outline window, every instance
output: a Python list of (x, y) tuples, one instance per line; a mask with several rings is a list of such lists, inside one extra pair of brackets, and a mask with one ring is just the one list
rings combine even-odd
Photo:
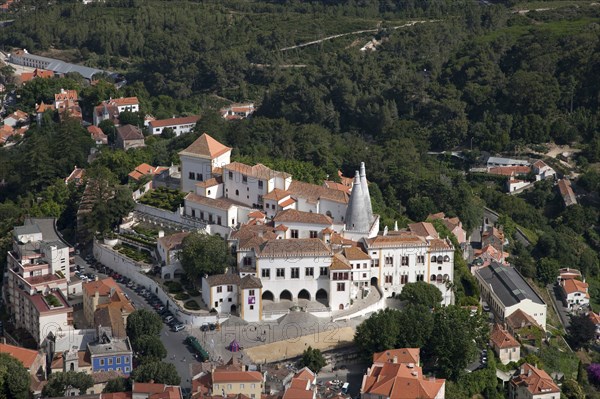
[(328, 268), (326, 267), (320, 267), (319, 275), (322, 276), (327, 276), (328, 274)]
[(248, 181), (247, 176), (242, 176), (242, 182), (243, 184), (247, 184)]
[(363, 269), (367, 269), (367, 263), (363, 263)]
[(401, 275), (400, 283), (403, 285), (403, 284), (407, 284), (408, 282), (408, 275)]
[(258, 182), (258, 188), (261, 189), (263, 188), (263, 182), (264, 181), (260, 180)]
[(305, 276), (314, 276), (314, 268), (312, 267), (307, 267), (305, 270)]
[(285, 269), (283, 268), (277, 268), (276, 271), (276, 277), (280, 278), (284, 278), (285, 276)]
[(254, 305), (250, 305), (249, 307), (251, 311), (252, 310), (254, 309)]
[(425, 262), (425, 256), (423, 255), (418, 255), (417, 258), (417, 264), (424, 264)]
[(250, 289), (248, 295), (251, 296), (255, 296), (255, 291), (253, 288), (251, 291)]
[(104, 366), (105, 362), (104, 359), (100, 359), (99, 364), (100, 362), (100, 366)]
[(193, 172), (189, 172), (189, 179), (191, 180), (195, 180), (195, 173)]
[(114, 359), (110, 358), (108, 360), (108, 365), (112, 365), (113, 364), (113, 360)]
[(227, 292), (233, 292), (233, 285), (228, 285), (227, 288)]
[(343, 291), (345, 291), (345, 283), (337, 283), (337, 290), (338, 292)]
[(129, 364), (129, 357), (127, 357), (124, 359), (126, 364)]
[(240, 389), (244, 389), (245, 385), (244, 384), (240, 384)]
[(236, 189), (235, 194), (237, 196), (239, 196), (239, 190)]
[(222, 293), (222, 286), (218, 286), (216, 290), (217, 293)]
[(379, 259), (374, 259), (373, 261), (372, 259), (371, 266), (372, 267), (379, 267)]
[(252, 258), (250, 257), (244, 257), (243, 260), (243, 265), (246, 266), (252, 266)]
[(200, 219), (203, 220), (204, 220), (204, 213), (202, 210), (200, 213)]
[(196, 176), (196, 180), (198, 181), (202, 181), (203, 179), (203, 175), (200, 173), (199, 172)]
[(297, 239), (299, 236), (298, 230), (294, 229), (292, 230), (291, 231), (291, 238), (293, 238)]
[(262, 278), (270, 278), (270, 269), (263, 269), (262, 268), (261, 273)]
[(416, 281), (424, 281), (424, 275), (422, 274), (418, 274), (416, 277)]
[(434, 254), (434, 256), (432, 256), (431, 261), (433, 263), (437, 262), (437, 258)]
[(121, 364), (121, 358), (119, 357), (117, 358), (116, 359), (116, 364)]
[(129, 372), (130, 370), (130, 368), (129, 367), (125, 367), (125, 372)]
[(256, 385), (253, 383), (252, 385), (251, 383), (251, 388), (254, 389), (255, 389)]
[(215, 308), (218, 307), (219, 302), (217, 300), (216, 302), (215, 300), (214, 305)]
[(387, 275), (383, 277), (385, 277), (385, 280), (384, 280), (386, 284), (392, 284), (393, 280), (393, 276), (391, 275)]
[(117, 371), (121, 371), (121, 367), (117, 367), (116, 369)]
[(227, 387), (230, 391), (232, 388), (232, 384), (228, 384)]
[(291, 268), (291, 278), (294, 279), (298, 279), (299, 277), (299, 268), (297, 267), (293, 267), (295, 268)]
[(385, 265), (388, 266), (392, 266), (393, 264), (393, 257), (391, 256), (386, 256), (385, 259)]
[(220, 225), (221, 225), (221, 221), (222, 222), (221, 216), (217, 216), (217, 224)]
[(230, 171), (228, 172), (229, 180), (232, 180), (233, 178), (233, 173)]
[(232, 302), (232, 298), (228, 298), (228, 302), (232, 303), (230, 302)]
[(401, 265), (404, 266), (408, 266), (409, 264), (409, 257), (407, 256), (402, 256), (401, 259)]
[(362, 273), (362, 278), (367, 278), (367, 274), (366, 273)]
[(318, 234), (317, 231), (310, 231), (310, 238), (318, 238)]

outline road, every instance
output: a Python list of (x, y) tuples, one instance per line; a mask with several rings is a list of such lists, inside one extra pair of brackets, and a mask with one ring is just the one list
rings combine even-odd
[[(188, 326), (183, 330), (179, 332), (174, 332), (164, 323), (160, 337), (168, 353), (167, 357), (164, 361), (175, 365), (181, 378), (181, 385), (182, 389), (191, 389), (190, 374), (189, 362), (195, 362), (193, 355), (183, 341), (189, 333), (187, 331), (190, 327)], [(143, 308), (154, 312), (154, 309), (148, 304), (144, 298), (140, 296), (134, 291), (122, 284), (120, 284), (123, 291), (127, 294), (134, 305), (138, 309)], [(76, 255), (75, 264), (86, 267), (86, 272), (92, 272), (97, 274), (99, 278), (106, 278), (107, 276), (94, 270), (80, 257)]]
[(561, 295), (559, 286), (556, 284), (551, 284), (547, 286), (547, 291), (549, 294), (553, 303), (551, 304), (554, 308), (557, 313), (565, 331), (569, 327), (570, 323), (570, 319), (568, 310), (564, 306)]

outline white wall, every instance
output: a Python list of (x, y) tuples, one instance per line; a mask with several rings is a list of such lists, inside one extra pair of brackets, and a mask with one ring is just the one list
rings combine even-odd
[[(181, 165), (181, 190), (184, 192), (194, 192), (196, 183), (200, 181), (206, 181), (212, 177), (212, 163), (210, 159), (192, 157), (184, 155), (180, 155)], [(194, 173), (194, 179), (190, 179), (190, 173)], [(198, 174), (202, 176), (202, 179), (197, 178)]]
[[(241, 315), (243, 319), (249, 322), (256, 322), (261, 320), (261, 308), (262, 304), (261, 296), (262, 290), (257, 288), (255, 289), (245, 289), (241, 290), (241, 302), (239, 305), (242, 309), (239, 310)], [(252, 292), (255, 295), (251, 295)]]

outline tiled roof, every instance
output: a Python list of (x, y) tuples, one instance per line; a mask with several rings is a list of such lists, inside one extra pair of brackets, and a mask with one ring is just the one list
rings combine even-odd
[(46, 104), (42, 101), (39, 105), (36, 106), (36, 113), (43, 113), (48, 110), (53, 110), (55, 109), (53, 104)]
[(124, 339), (126, 336), (125, 325), (123, 320), (123, 316), (120, 309), (114, 306), (99, 306), (94, 313), (94, 325), (97, 326), (110, 327), (113, 336), (117, 338)]
[(90, 125), (87, 129), (91, 136), (95, 139), (101, 139), (103, 140), (107, 138), (107, 137), (104, 133), (99, 127), (92, 125)]
[(234, 206), (238, 205), (231, 200), (226, 198), (222, 198), (214, 199), (206, 197), (200, 196), (192, 192), (188, 193), (185, 198), (186, 201), (191, 201), (200, 205), (204, 205), (205, 206), (223, 210), (227, 210)]
[(116, 128), (117, 132), (117, 135), (119, 135), (123, 141), (130, 140), (143, 140), (144, 138), (143, 134), (139, 128), (135, 126), (131, 125), (123, 125), (125, 126), (120, 126)]
[(267, 216), (265, 214), (260, 211), (257, 210), (257, 211), (250, 212), (248, 215), (248, 217), (258, 219), (263, 219)]
[(431, 223), (427, 222), (420, 222), (418, 223), (413, 223), (408, 225), (410, 231), (421, 237), (428, 237), (439, 238), (438, 234), (435, 228)]
[(357, 247), (347, 247), (349, 248), (344, 248), (343, 252), (346, 258), (351, 261), (354, 260), (371, 260), (371, 259), (368, 254), (365, 253), (361, 248)]
[(519, 342), (506, 330), (499, 324), (495, 324), (490, 335), (490, 341), (496, 348), (501, 349), (520, 347)]
[(600, 315), (591, 311), (588, 316), (590, 316), (589, 317), (595, 325), (596, 325), (600, 324)]
[(57, 93), (56, 92), (54, 96), (55, 98), (55, 102), (61, 101), (65, 101), (69, 100), (76, 101), (78, 100), (78, 94), (76, 90), (67, 90), (61, 89), (61, 92)]
[(215, 286), (228, 285), (239, 285), (241, 280), (238, 274), (227, 273), (223, 274), (214, 275), (206, 277), (207, 284), (211, 287)]
[(268, 200), (274, 200), (278, 201), (290, 195), (288, 191), (276, 188), (271, 191), (263, 196), (263, 199)]
[(275, 223), (304, 223), (308, 224), (329, 225), (333, 223), (331, 219), (327, 216), (322, 214), (311, 212), (304, 212), (293, 209), (287, 209), (289, 210), (284, 210), (278, 213), (273, 219)]
[(188, 116), (186, 117), (181, 117), (173, 118), (158, 120), (153, 120), (149, 123), (152, 128), (172, 126), (177, 125), (181, 125), (195, 123), (200, 119), (200, 116)]
[(428, 241), (431, 250), (447, 250), (452, 249), (452, 245), (450, 243), (447, 239), (432, 239)]
[(250, 371), (224, 370), (217, 367), (212, 374), (213, 383), (219, 383), (252, 382), (260, 382), (263, 380), (263, 376), (260, 372), (256, 371)]
[(179, 249), (184, 238), (191, 234), (188, 232), (179, 232), (181, 233), (176, 233), (162, 237), (158, 238), (158, 242), (163, 247), (169, 250)]
[(521, 175), (525, 175), (531, 172), (531, 168), (527, 166), (505, 166), (503, 167), (493, 167), (488, 170), (488, 173), (491, 174), (506, 176)]
[(558, 186), (561, 196), (562, 196), (566, 206), (569, 206), (577, 203), (577, 201), (569, 180), (565, 179), (562, 179), (558, 181)]
[(530, 326), (534, 326), (540, 328), (542, 327), (537, 323), (534, 318), (520, 309), (518, 309), (505, 318), (505, 322), (513, 331), (522, 328)]
[(425, 245), (426, 243), (424, 239), (412, 233), (404, 233), (400, 234), (391, 234), (386, 236), (380, 235), (370, 239), (365, 239), (368, 248), (387, 248), (399, 246), (404, 245)]
[(285, 208), (296, 203), (296, 200), (293, 198), (289, 198), (283, 201), (279, 204), (282, 208)]
[(576, 279), (570, 279), (564, 280), (561, 284), (563, 290), (567, 295), (578, 292), (585, 293), (587, 298), (589, 298), (588, 288), (589, 284)]
[(189, 146), (185, 149), (179, 153), (180, 155), (197, 156), (213, 159), (231, 150), (231, 148), (225, 146), (213, 138), (209, 134), (204, 133)]
[(139, 104), (138, 98), (136, 97), (121, 97), (123, 98), (111, 99), (109, 102), (112, 104), (119, 106), (124, 106), (135, 105)]
[(295, 374), (293, 378), (298, 379), (302, 379), (310, 381), (314, 380), (316, 376), (314, 372), (307, 367), (303, 367), (302, 369)]
[(4, 344), (0, 344), (0, 353), (6, 353), (18, 360), (23, 364), (25, 368), (31, 371), (38, 371), (36, 370), (30, 370), (37, 357), (39, 354), (37, 351), (23, 348), (16, 346)]
[(338, 254), (333, 255), (332, 262), (330, 266), (330, 270), (334, 271), (341, 270), (352, 270), (352, 267), (348, 261), (343, 255), (338, 253)]
[(263, 244), (261, 249), (257, 256), (265, 258), (272, 257), (287, 257), (310, 256), (331, 256), (332, 254), (330, 250), (323, 241), (317, 238), (307, 238), (305, 239), (278, 239), (270, 240)]
[(394, 361), (397, 363), (402, 363), (419, 365), (420, 361), (420, 348), (402, 348), (400, 349), (392, 349), (381, 352), (375, 353), (373, 355), (373, 363), (393, 363)]
[(242, 174), (242, 175), (258, 179), (268, 180), (276, 177), (280, 177), (285, 179), (291, 177), (291, 175), (285, 172), (276, 171), (264, 165), (259, 163), (253, 166), (252, 166), (238, 162), (233, 162), (221, 167), (225, 170)]
[(223, 177), (220, 176), (216, 177), (215, 179), (215, 177), (196, 183), (196, 186), (199, 187), (206, 188), (216, 186), (222, 183), (222, 178)]
[(99, 296), (109, 296), (111, 292), (111, 289), (115, 290), (121, 290), (117, 284), (111, 277), (107, 277), (107, 278), (100, 280), (88, 282), (82, 284), (82, 288), (85, 295), (90, 296), (95, 295), (96, 291), (99, 293)]
[(533, 395), (539, 395), (553, 393), (560, 393), (560, 389), (554, 382), (552, 378), (543, 370), (539, 369), (528, 363), (524, 363), (521, 367), (520, 374), (515, 377), (510, 381), (512, 385), (524, 387)]
[(242, 289), (258, 289), (262, 288), (262, 283), (260, 279), (251, 275), (246, 275), (246, 276), (242, 278), (238, 286)]
[(293, 181), (289, 186), (288, 190), (292, 196), (299, 197), (305, 199), (311, 203), (315, 203), (320, 199), (324, 199), (335, 202), (346, 204), (348, 203), (349, 197), (348, 193), (340, 190), (332, 189), (317, 185), (298, 181)]

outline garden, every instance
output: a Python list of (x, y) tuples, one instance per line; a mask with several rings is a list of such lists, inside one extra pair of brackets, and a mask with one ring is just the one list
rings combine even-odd
[(177, 211), (184, 201), (185, 193), (178, 190), (169, 189), (164, 187), (159, 187), (143, 195), (139, 200), (140, 203), (162, 209), (172, 212)]
[(151, 255), (147, 251), (141, 250), (141, 251), (129, 245), (121, 243), (112, 248), (117, 251), (121, 254), (135, 261), (151, 264), (153, 263), (153, 259)]
[(50, 293), (50, 294), (45, 295), (44, 298), (46, 302), (50, 308), (62, 307), (63, 306), (61, 302), (55, 295)]

